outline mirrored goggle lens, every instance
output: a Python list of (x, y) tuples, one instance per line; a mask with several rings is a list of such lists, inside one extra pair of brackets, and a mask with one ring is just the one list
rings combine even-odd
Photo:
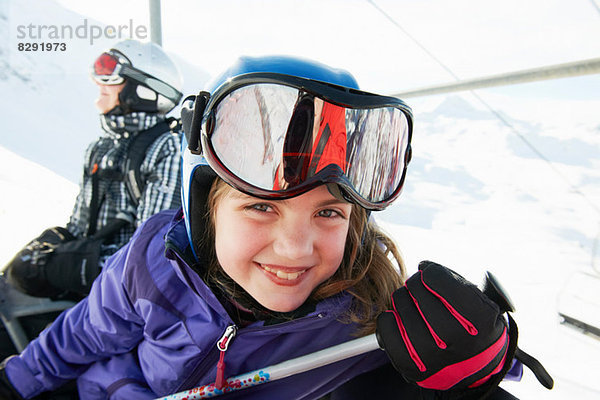
[(97, 58), (92, 67), (92, 76), (98, 83), (111, 85), (123, 83), (124, 78), (118, 75), (117, 71), (119, 64), (119, 62), (117, 58), (109, 53), (103, 53)]
[(111, 75), (114, 73), (115, 69), (118, 64), (117, 58), (112, 55), (108, 53), (103, 53), (98, 57), (94, 63), (93, 67), (95, 75)]
[(222, 99), (211, 111), (211, 116), (204, 124), (204, 132), (210, 132), (210, 145), (215, 156), (235, 177), (265, 192), (285, 192), (308, 182), (316, 181), (341, 183), (368, 203), (384, 202), (397, 193), (404, 175), (406, 155), (410, 140), (410, 127), (406, 115), (397, 107), (353, 108), (343, 107), (289, 86), (262, 83), (247, 86), (234, 90)]

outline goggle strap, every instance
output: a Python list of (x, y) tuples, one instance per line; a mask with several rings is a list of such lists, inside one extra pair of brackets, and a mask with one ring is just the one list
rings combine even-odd
[(327, 183), (326, 186), (330, 194), (336, 198), (336, 199), (350, 203), (354, 203), (354, 202), (337, 183)]
[(152, 90), (162, 95), (177, 104), (183, 94), (167, 83), (151, 76), (139, 70), (128, 65), (120, 64), (121, 66), (118, 74), (124, 77), (133, 79), (133, 80), (143, 84)]
[(202, 91), (196, 96), (194, 103), (194, 110), (192, 120), (188, 145), (189, 150), (194, 154), (198, 154), (202, 152), (200, 142), (201, 124), (205, 108), (207, 103), (210, 96), (210, 93)]

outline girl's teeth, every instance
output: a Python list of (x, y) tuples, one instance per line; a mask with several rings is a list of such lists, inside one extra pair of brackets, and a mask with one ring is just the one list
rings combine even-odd
[(299, 275), (299, 273), (286, 273), (281, 271), (277, 271), (277, 276), (280, 278), (291, 280), (292, 280), (296, 279)]
[(301, 274), (305, 272), (305, 270), (299, 271), (300, 272), (287, 273), (283, 271), (279, 270), (276, 270), (266, 266), (262, 267), (269, 272), (276, 274), (277, 276), (278, 277), (282, 279), (293, 280), (297, 279)]

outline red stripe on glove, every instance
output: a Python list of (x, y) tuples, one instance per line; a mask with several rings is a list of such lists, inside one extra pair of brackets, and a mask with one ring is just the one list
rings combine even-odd
[(425, 282), (423, 278), (423, 272), (421, 269), (420, 274), (421, 282), (426, 289), (439, 299), (448, 310), (458, 321), (467, 331), (470, 334), (474, 336), (477, 335), (478, 331), (472, 323), (463, 316), (455, 309), (452, 306), (445, 298), (428, 286)]
[[(450, 365), (444, 368), (435, 374), (424, 380), (416, 383), (421, 387), (429, 389), (443, 390), (447, 390), (451, 388), (466, 377), (473, 375), (483, 367), (489, 364), (500, 352), (508, 341), (507, 329), (505, 327), (503, 332), (499, 339), (491, 346), (482, 352), (470, 358), (455, 364)], [(500, 362), (500, 367), (504, 364)]]

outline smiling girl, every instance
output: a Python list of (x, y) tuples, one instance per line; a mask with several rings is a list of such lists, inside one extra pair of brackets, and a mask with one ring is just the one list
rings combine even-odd
[[(404, 285), (404, 264), (392, 240), (379, 230), (370, 217), (370, 211), (384, 209), (400, 195), (410, 157), (412, 118), (410, 109), (399, 99), (361, 92), (351, 74), (309, 61), (286, 57), (242, 58), (205, 91), (185, 102), (181, 114), (186, 135), (182, 163), (182, 210), (159, 213), (138, 229), (131, 242), (111, 258), (86, 299), (63, 314), (19, 355), (4, 361), (0, 388), (7, 398), (30, 398), (76, 378), (81, 399), (150, 399), (213, 382), (219, 391), (225, 378), (301, 356), (377, 330), (386, 351), (375, 351), (241, 392), (226, 394), (227, 398), (282, 399), (318, 399), (358, 381), (360, 389), (345, 390), (344, 399), (417, 396), (421, 387), (437, 391), (451, 389), (455, 397), (489, 381), (493, 390), (511, 363), (510, 346), (517, 341), (492, 301), (478, 302), (480, 294), (439, 265), (425, 267), (411, 282), (428, 282), (444, 305), (458, 292), (461, 300), (449, 319), (437, 311), (428, 315), (428, 302), (413, 301)], [(460, 332), (463, 347), (453, 348), (453, 339), (444, 335), (447, 325)], [(428, 354), (446, 345), (453, 351), (435, 357), (435, 369), (429, 368)], [(361, 386), (360, 379), (375, 371), (376, 377)], [(395, 367), (417, 385), (407, 383), (391, 366)], [(472, 357), (467, 369), (458, 361)], [(429, 329), (415, 336), (412, 327)], [(414, 319), (415, 314), (423, 317), (426, 325)]]

